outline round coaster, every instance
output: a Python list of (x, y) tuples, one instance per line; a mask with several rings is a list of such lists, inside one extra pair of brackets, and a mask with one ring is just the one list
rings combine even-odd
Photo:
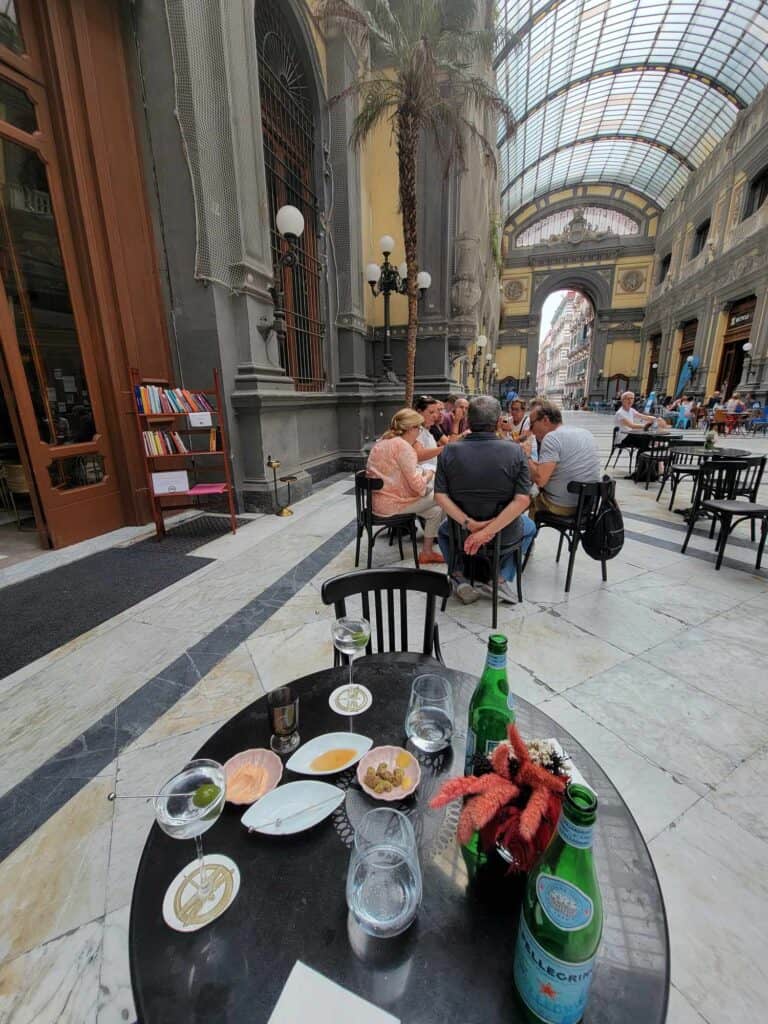
[(205, 873), (212, 889), (204, 901), (199, 894), (199, 870), (197, 861), (188, 864), (175, 878), (166, 892), (163, 903), (163, 916), (166, 923), (175, 930), (182, 932), (192, 932), (200, 929), (224, 913), (232, 903), (240, 888), (240, 873), (236, 864), (227, 856), (216, 854), (205, 854)]
[(346, 684), (334, 690), (329, 698), (329, 704), (332, 710), (341, 715), (350, 716), (358, 715), (367, 710), (374, 703), (371, 691), (364, 686), (356, 684)]

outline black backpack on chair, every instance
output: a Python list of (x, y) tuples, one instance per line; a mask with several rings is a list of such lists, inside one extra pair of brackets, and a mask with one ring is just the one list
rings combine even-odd
[(622, 549), (624, 541), (624, 526), (621, 511), (615, 499), (615, 482), (606, 475), (601, 484), (611, 486), (605, 487), (590, 513), (582, 530), (581, 545), (589, 557), (602, 562), (614, 558)]

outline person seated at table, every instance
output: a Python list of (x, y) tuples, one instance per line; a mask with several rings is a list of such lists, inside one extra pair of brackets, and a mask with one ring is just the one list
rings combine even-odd
[(466, 419), (468, 403), (466, 398), (459, 394), (450, 394), (445, 401), (441, 424), (446, 435), (455, 439), (463, 435), (467, 429)]
[[(522, 446), (496, 438), (496, 428), (501, 412), (500, 402), (491, 396), (483, 395), (470, 400), (468, 411), (469, 434), (461, 444), (449, 445), (439, 462), (435, 485), (435, 500), (447, 515), (470, 532), (463, 547), (466, 555), (474, 555), (501, 532), (501, 552), (498, 594), (503, 601), (514, 604), (517, 598), (511, 586), (516, 571), (514, 548), (521, 541), (524, 556), (535, 534), (535, 526), (525, 513), (530, 505), (530, 476)], [(490, 583), (479, 583), (473, 588), (458, 565), (450, 577), (456, 597), (466, 605), (474, 601), (482, 594), (493, 595)], [(445, 521), (438, 532), (438, 543), (446, 562), (450, 554), (450, 526)]]
[[(568, 492), (568, 484), (573, 481), (593, 482), (600, 481), (602, 476), (597, 446), (593, 434), (582, 428), (564, 426), (560, 409), (553, 402), (541, 402), (531, 414), (531, 431), (538, 444), (538, 461), (529, 458), (528, 466), (532, 481), (538, 487), (538, 492), (532, 500), (532, 515), (534, 519), (543, 511), (562, 516), (572, 516), (578, 502), (578, 495)], [(530, 446), (527, 442), (522, 448), (530, 455)]]
[(530, 434), (530, 423), (528, 414), (526, 413), (525, 404), (522, 399), (516, 399), (509, 403), (509, 414), (511, 425), (511, 431), (512, 439), (521, 442), (525, 440)]
[(512, 432), (513, 425), (511, 417), (508, 413), (502, 413), (499, 418), (497, 425), (496, 434), (497, 438), (505, 440), (514, 441), (515, 439)]
[(726, 411), (728, 415), (726, 423), (726, 432), (730, 434), (740, 425), (740, 415), (746, 411), (746, 407), (741, 399), (740, 393), (734, 392), (732, 396), (726, 403)]
[(682, 395), (674, 404), (672, 408), (677, 410), (677, 418), (675, 425), (675, 429), (686, 429), (692, 425), (694, 407), (696, 402), (692, 399), (689, 399), (687, 395)]
[(619, 430), (619, 438), (623, 441), (628, 434), (648, 429), (655, 424), (658, 429), (667, 429), (667, 423), (663, 418), (644, 414), (635, 409), (633, 404), (635, 397), (634, 393), (626, 390), (621, 397), (621, 403), (614, 417), (614, 421)]
[(423, 425), (419, 431), (414, 447), (418, 462), (426, 468), (436, 471), (438, 455), (442, 452), (442, 446), (431, 432), (431, 428), (437, 423), (440, 416), (438, 400), (429, 395), (420, 395), (415, 398), (413, 404), (414, 410), (423, 417)]
[(443, 558), (434, 548), (434, 541), (443, 518), (443, 512), (435, 502), (433, 491), (434, 470), (420, 468), (414, 445), (424, 422), (423, 416), (414, 410), (405, 408), (398, 411), (392, 418), (390, 428), (373, 446), (367, 461), (368, 474), (384, 481), (384, 487), (372, 492), (372, 506), (374, 514), (383, 518), (406, 514), (415, 514), (424, 520), (424, 538), (419, 560), (420, 564), (443, 563)]

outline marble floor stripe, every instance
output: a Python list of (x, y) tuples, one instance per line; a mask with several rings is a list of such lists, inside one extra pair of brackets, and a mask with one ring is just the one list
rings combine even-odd
[[(672, 541), (624, 529), (625, 538), (648, 545), (679, 553), (681, 545), (676, 541)], [(756, 570), (753, 561), (747, 563), (730, 558), (726, 553), (721, 566), (748, 573), (756, 577), (768, 579), (768, 569), (764, 568)], [(707, 551), (698, 550), (689, 545), (686, 555), (712, 564), (713, 568), (715, 563), (714, 540), (710, 542), (707, 536), (706, 541), (711, 544), (713, 550)], [(700, 534), (693, 533), (692, 542), (697, 536), (701, 538)], [(755, 559), (757, 550), (756, 542), (753, 548)]]
[(98, 774), (122, 751), (193, 688), (205, 675), (278, 611), (355, 538), (355, 521), (344, 526), (245, 605), (163, 669), (69, 744), (61, 749), (0, 798), (0, 863)]
[[(677, 522), (657, 516), (653, 516), (634, 513), (629, 513), (622, 509), (623, 518), (640, 522), (644, 522), (684, 535), (687, 531), (687, 524), (683, 521)], [(748, 539), (732, 535), (728, 541), (728, 548), (736, 547), (754, 551), (756, 556), (757, 541), (753, 542)], [(700, 527), (695, 528), (691, 539), (700, 538), (709, 542), (708, 534), (710, 525), (708, 521), (703, 521)], [(756, 525), (757, 532), (759, 540), (759, 524)], [(711, 543), (714, 547), (714, 538)]]

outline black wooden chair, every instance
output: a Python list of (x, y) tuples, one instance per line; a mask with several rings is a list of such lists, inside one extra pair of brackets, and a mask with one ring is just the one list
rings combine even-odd
[[(368, 536), (367, 568), (371, 569), (374, 543), (382, 532), (390, 531), (390, 543), (395, 533), (398, 541), (401, 561), (404, 557), (402, 538), (405, 531), (410, 535), (415, 565), (419, 568), (416, 534), (416, 526), (417, 516), (413, 514), (394, 515), (385, 517), (376, 515), (373, 511), (372, 502), (372, 492), (383, 488), (383, 480), (368, 476), (366, 470), (360, 470), (355, 475), (355, 492), (357, 527), (355, 561), (355, 568), (359, 565), (361, 541), (364, 531)], [(374, 533), (374, 526), (382, 527)]]
[(668, 509), (672, 511), (677, 489), (683, 479), (695, 479), (698, 475), (701, 464), (709, 457), (705, 450), (692, 448), (691, 450), (681, 451), (671, 451), (669, 458), (666, 462), (664, 471), (656, 500), (658, 502), (668, 482), (670, 482), (671, 494)]
[(768, 459), (764, 455), (738, 460), (721, 460), (702, 463), (696, 482), (692, 506), (688, 516), (688, 529), (680, 552), (685, 553), (698, 518), (707, 517), (711, 519), (710, 540), (719, 526), (716, 548), (716, 571), (721, 568), (727, 542), (732, 530), (742, 522), (749, 521), (751, 538), (755, 542), (755, 521), (761, 521), (761, 534), (757, 552), (756, 569), (760, 569), (768, 531), (768, 506), (757, 502), (757, 494)]
[[(488, 582), (492, 590), (492, 629), (497, 629), (498, 613), (498, 584), (500, 568), (502, 532), (496, 534), (491, 545), (484, 545), (477, 554), (471, 556), (464, 553), (464, 543), (470, 532), (454, 520), (448, 518), (450, 545), (449, 549), (448, 572), (449, 577), (455, 572), (461, 563), (463, 573), (473, 587), (477, 579), (478, 555), (487, 560), (491, 577)], [(512, 551), (516, 564), (516, 572), (515, 576), (518, 602), (523, 603), (522, 586), (522, 573), (524, 568), (522, 556), (522, 539), (515, 546), (505, 545), (505, 552)], [(441, 610), (445, 611), (447, 603), (447, 595), (442, 602)]]
[(668, 461), (671, 443), (669, 438), (659, 437), (652, 437), (646, 449), (639, 452), (635, 472), (635, 482), (645, 481), (645, 489), (648, 490), (651, 480), (657, 480), (662, 465), (665, 469)]
[[(324, 582), (321, 589), (322, 602), (326, 605), (333, 605), (337, 618), (347, 615), (346, 599), (360, 595), (362, 614), (371, 624), (371, 634), (366, 650), (367, 654), (409, 650), (407, 597), (409, 593), (426, 594), (426, 602), (421, 652), (425, 656), (433, 656), (442, 662), (438, 626), (435, 621), (435, 605), (438, 598), (446, 599), (450, 592), (450, 582), (445, 574), (426, 570), (401, 569), (396, 566), (373, 570), (363, 570), (340, 575)], [(334, 665), (345, 663), (349, 660), (335, 651)], [(396, 627), (398, 617), (400, 627), (398, 640)]]
[[(601, 481), (587, 482), (571, 481), (568, 485), (569, 493), (578, 494), (578, 501), (573, 514), (569, 516), (559, 516), (547, 511), (537, 512), (536, 523), (538, 528), (550, 527), (558, 531), (560, 535), (556, 559), (559, 564), (564, 540), (568, 542), (569, 559), (565, 587), (565, 592), (569, 593), (577, 549), (589, 515), (602, 498), (613, 499), (615, 495), (615, 481), (607, 476)], [(601, 560), (602, 580), (607, 581), (607, 561)]]
[(639, 447), (636, 438), (640, 436), (639, 434), (626, 434), (622, 440), (618, 440), (620, 429), (617, 425), (613, 427), (612, 444), (610, 452), (604, 468), (608, 468), (615, 453), (613, 466), (615, 468), (622, 453), (629, 453), (629, 473), (632, 474), (635, 454)]

